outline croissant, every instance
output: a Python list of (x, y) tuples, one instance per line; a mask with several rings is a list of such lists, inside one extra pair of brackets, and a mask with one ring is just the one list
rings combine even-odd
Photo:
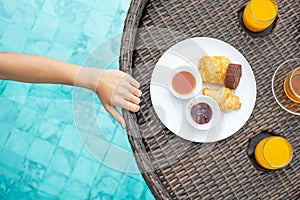
[(230, 63), (231, 62), (229, 58), (225, 56), (203, 56), (199, 61), (198, 68), (200, 72), (202, 80), (206, 83), (219, 84), (224, 84), (224, 81), (226, 77), (226, 73), (229, 65)]
[(240, 109), (241, 107), (241, 103), (238, 96), (237, 96), (233, 94), (231, 89), (224, 87), (220, 88), (214, 89), (205, 88), (203, 89), (203, 93), (204, 95), (212, 97), (218, 104), (221, 110), (227, 112), (235, 109), (236, 110)]

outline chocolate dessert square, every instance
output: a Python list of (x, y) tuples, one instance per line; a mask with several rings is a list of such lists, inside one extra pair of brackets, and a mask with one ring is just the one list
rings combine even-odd
[(225, 81), (225, 86), (229, 88), (234, 90), (238, 87), (242, 73), (242, 69), (240, 64), (229, 64), (226, 74)]

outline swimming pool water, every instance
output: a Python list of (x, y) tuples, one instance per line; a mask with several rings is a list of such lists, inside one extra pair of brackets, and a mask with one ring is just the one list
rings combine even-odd
[[(98, 148), (103, 152), (103, 160), (96, 159), (83, 144), (79, 137), (77, 127), (74, 121), (73, 104), (74, 88), (69, 86), (18, 83), (11, 81), (0, 81), (0, 199), (118, 199), (154, 199), (140, 173), (130, 173), (111, 166), (105, 162), (106, 158), (120, 159), (104, 146)], [(95, 48), (109, 39), (122, 34), (125, 18), (131, 0), (12, 0), (8, 1), (0, 0), (0, 51), (10, 51), (47, 56), (80, 65), (81, 66)], [(97, 121), (102, 122), (100, 129), (110, 143), (124, 151), (132, 152), (125, 132), (102, 107), (96, 99), (96, 107)], [(109, 50), (118, 56), (121, 43), (118, 39)], [(119, 69), (117, 59), (109, 65), (98, 66), (96, 67)], [(105, 61), (105, 55), (101, 56)]]

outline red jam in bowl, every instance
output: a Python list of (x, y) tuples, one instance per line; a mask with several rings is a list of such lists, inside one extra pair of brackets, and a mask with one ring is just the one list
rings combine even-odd
[(190, 113), (193, 120), (198, 124), (202, 125), (207, 123), (211, 120), (212, 116), (212, 108), (207, 103), (201, 102), (192, 106)]

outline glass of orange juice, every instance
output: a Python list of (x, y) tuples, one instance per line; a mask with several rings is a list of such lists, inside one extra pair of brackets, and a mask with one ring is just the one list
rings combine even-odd
[(278, 10), (278, 6), (276, 0), (251, 0), (246, 6), (243, 13), (243, 22), (246, 27), (250, 30), (254, 32), (258, 32), (262, 31), (266, 29), (272, 24), (275, 19), (277, 15)]
[(255, 149), (255, 158), (258, 164), (264, 168), (267, 169), (273, 170), (281, 168), (289, 164), (291, 160), (293, 155), (292, 148), (291, 144), (284, 138), (279, 136), (271, 136), (263, 139), (259, 142)]

